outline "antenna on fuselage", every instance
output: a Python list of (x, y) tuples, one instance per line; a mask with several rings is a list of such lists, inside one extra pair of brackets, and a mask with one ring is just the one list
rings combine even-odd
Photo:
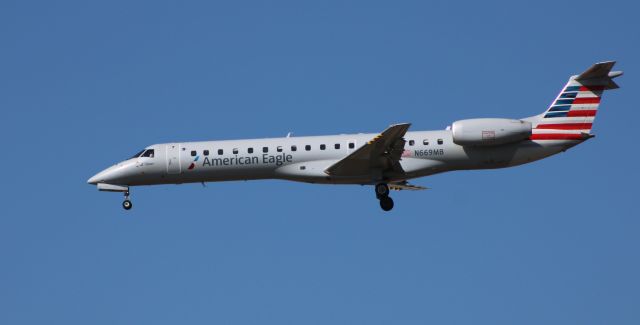
[(286, 138), (290, 138), (293, 134), (293, 132), (288, 132), (286, 136)]

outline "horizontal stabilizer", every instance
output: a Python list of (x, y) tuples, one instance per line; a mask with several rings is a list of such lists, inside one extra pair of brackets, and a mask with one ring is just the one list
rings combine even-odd
[(622, 71), (611, 71), (616, 62), (614, 61), (607, 61), (603, 62), (597, 63), (593, 65), (585, 71), (576, 77), (575, 80), (587, 86), (592, 85), (599, 85), (604, 86), (604, 89), (615, 89), (620, 88), (612, 79), (622, 75)]
[(580, 81), (581, 80), (591, 79), (602, 78), (608, 77), (608, 75), (615, 63), (615, 61), (607, 61), (603, 62), (597, 63), (593, 65), (577, 77), (576, 80)]

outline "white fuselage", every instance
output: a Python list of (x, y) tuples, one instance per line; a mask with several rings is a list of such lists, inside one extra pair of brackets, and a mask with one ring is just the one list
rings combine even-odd
[(330, 176), (325, 170), (374, 138), (377, 133), (298, 137), (173, 143), (153, 145), (145, 148), (154, 152), (121, 162), (97, 174), (88, 181), (92, 184), (104, 183), (126, 186), (265, 179), (280, 179), (313, 183), (354, 184), (374, 184), (381, 181), (390, 182), (401, 181), (447, 171), (473, 169), (488, 169), (514, 166), (533, 161), (561, 152), (581, 142), (577, 140), (535, 141), (527, 140), (505, 145), (485, 147), (464, 147), (453, 143), (451, 130), (407, 132), (404, 138), (406, 142), (400, 163), (405, 173), (400, 174), (391, 172), (362, 174), (345, 177)]

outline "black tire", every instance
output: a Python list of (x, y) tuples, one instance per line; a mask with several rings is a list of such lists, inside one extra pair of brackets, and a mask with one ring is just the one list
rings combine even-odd
[(394, 205), (393, 199), (387, 196), (385, 196), (380, 198), (380, 207), (385, 211), (389, 211), (393, 209)]
[(124, 200), (122, 204), (123, 208), (126, 210), (130, 210), (132, 207), (132, 202), (129, 200)]
[(389, 195), (389, 188), (387, 184), (385, 183), (379, 183), (375, 185), (375, 192), (377, 197), (384, 197)]

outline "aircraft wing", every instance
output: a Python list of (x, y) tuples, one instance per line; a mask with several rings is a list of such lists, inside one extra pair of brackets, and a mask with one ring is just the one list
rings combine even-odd
[(395, 190), (399, 191), (404, 190), (410, 190), (414, 191), (419, 190), (425, 190), (429, 188), (421, 186), (411, 184), (406, 181), (402, 181), (402, 182), (393, 183), (389, 183), (388, 185), (390, 190)]
[(403, 172), (399, 162), (404, 149), (405, 141), (403, 137), (409, 128), (411, 123), (405, 123), (392, 125), (358, 149), (346, 157), (331, 166), (325, 170), (326, 174), (334, 176), (349, 176), (370, 174), (373, 170), (383, 171), (392, 170), (398, 172)]

